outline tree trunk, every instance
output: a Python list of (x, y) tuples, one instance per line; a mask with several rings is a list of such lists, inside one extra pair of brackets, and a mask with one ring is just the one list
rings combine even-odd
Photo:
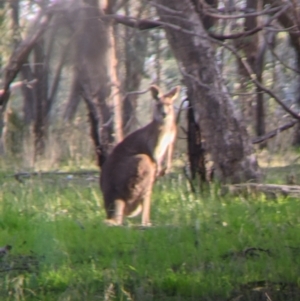
[(81, 89), (81, 93), (87, 105), (91, 127), (91, 136), (95, 146), (97, 156), (98, 164), (101, 167), (111, 148), (114, 142), (113, 112), (113, 108), (116, 103), (111, 96), (113, 89), (116, 93), (116, 87), (112, 88), (115, 84), (111, 82), (109, 77), (111, 65), (115, 58), (111, 52), (113, 45), (109, 35), (109, 30), (112, 25), (103, 19), (103, 12), (99, 7), (97, 0), (86, 0), (84, 5), (80, 8), (80, 12), (76, 21), (75, 27), (76, 37), (76, 47), (75, 63), (77, 67), (77, 79)]
[(72, 82), (70, 95), (64, 112), (64, 118), (67, 122), (68, 121), (72, 120), (75, 116), (77, 109), (81, 99), (81, 87), (80, 83), (78, 79), (78, 74), (76, 70), (76, 68), (74, 68), (74, 73)]
[[(258, 81), (262, 84), (263, 65), (266, 46), (265, 40), (262, 35), (262, 31), (251, 36), (243, 37), (234, 41), (236, 48), (244, 53), (248, 62), (255, 74)], [(243, 113), (243, 117), (247, 124), (251, 124), (254, 116), (255, 124), (254, 128), (256, 136), (261, 136), (265, 134), (265, 109), (263, 92), (260, 88), (256, 88), (256, 93), (255, 110), (252, 109), (253, 97), (248, 95), (240, 97), (241, 105)], [(240, 90), (242, 93), (249, 92), (247, 88), (249, 85), (249, 77), (242, 63), (238, 60), (238, 67), (241, 85)], [(255, 28), (259, 25), (258, 16), (246, 16), (244, 23), (244, 31), (249, 31)], [(261, 0), (246, 0), (246, 11), (251, 12), (256, 12), (261, 4)], [(267, 143), (263, 143), (258, 147), (264, 148)]]
[(250, 140), (244, 124), (237, 117), (232, 102), (227, 92), (216, 63), (214, 49), (204, 28), (201, 20), (199, 16), (195, 11), (195, 7), (190, 0), (156, 0), (157, 3), (175, 11), (181, 18), (175, 18), (160, 6), (156, 9), (162, 21), (170, 25), (165, 25), (168, 40), (182, 71), (185, 83), (197, 114), (196, 119), (202, 131), (207, 147), (208, 151), (211, 155), (213, 160), (217, 177), (223, 182), (230, 182), (234, 183), (251, 180), (257, 180), (260, 175), (256, 157)]
[(45, 70), (46, 64), (45, 64), (44, 41), (43, 37), (36, 45), (34, 49), (34, 74), (38, 81), (37, 85), (35, 87), (37, 101), (36, 104), (36, 114), (34, 122), (34, 160), (38, 159), (39, 156), (43, 155), (45, 150), (46, 136), (47, 129), (45, 117), (45, 107), (47, 100), (47, 76), (48, 72)]
[[(2, 141), (3, 127), (4, 127), (3, 118), (9, 98), (10, 92), (10, 86), (13, 81), (16, 77), (20, 70), (22, 69), (23, 65), (28, 59), (29, 54), (43, 34), (49, 26), (49, 24), (55, 10), (58, 6), (54, 4), (51, 9), (41, 9), (41, 11), (37, 17), (35, 22), (29, 32), (27, 36), (24, 40), (19, 42), (18, 47), (16, 47), (10, 58), (9, 62), (6, 67), (4, 71), (3, 89), (0, 90), (0, 138)], [(16, 14), (12, 17), (15, 18)], [(0, 144), (0, 150), (1, 148), (1, 142)]]
[[(198, 175), (200, 183), (200, 189), (203, 189), (203, 183), (211, 181), (213, 178), (213, 167), (208, 168), (206, 157), (206, 151), (203, 146), (203, 142), (206, 142), (202, 139), (201, 130), (198, 124), (195, 119), (195, 114), (191, 99), (192, 95), (188, 95), (189, 103), (189, 108), (187, 113), (188, 127), (188, 154), (191, 174), (193, 181), (196, 177)], [(217, 19), (202, 13), (209, 6), (210, 7), (217, 8), (218, 4), (218, 0), (206, 0), (203, 2), (192, 0), (196, 10), (197, 14), (201, 17), (204, 27), (206, 31), (210, 30), (216, 23)]]
[(217, 18), (214, 18), (202, 12), (208, 8), (217, 9), (219, 0), (204, 0), (206, 1), (191, 0), (191, 1), (195, 7), (196, 12), (198, 13), (202, 21), (203, 25), (206, 30), (210, 30), (211, 28), (215, 26), (218, 20)]
[[(23, 118), (24, 122), (26, 125), (30, 125), (35, 119), (36, 115), (36, 110), (37, 100), (34, 86), (22, 85), (23, 103)], [(22, 80), (29, 82), (33, 81), (35, 78), (29, 64), (28, 60), (22, 67), (20, 72), (21, 74)]]
[[(294, 48), (296, 59), (296, 64), (295, 68), (300, 72), (300, 41), (299, 37), (300, 23), (299, 14), (297, 13), (299, 10), (299, 1), (292, 1), (289, 6), (287, 10), (278, 17), (278, 21), (282, 27), (286, 29), (289, 35), (290, 39), (290, 45)], [(295, 129), (293, 140), (293, 146), (300, 146), (300, 126), (298, 122)], [(272, 1), (268, 0), (263, 0), (264, 5), (271, 5), (280, 7), (286, 4), (286, 2), (281, 0)], [(299, 98), (300, 90), (300, 78), (298, 73), (298, 82), (299, 80), (298, 88), (295, 94), (298, 95), (295, 100), (298, 107), (300, 106), (300, 96)]]
[(113, 106), (113, 116), (114, 120), (113, 124), (114, 128), (114, 139), (115, 143), (120, 142), (123, 138), (122, 115), (122, 104), (121, 89), (121, 85), (119, 81), (117, 69), (118, 69), (118, 62), (116, 54), (116, 42), (114, 34), (113, 22), (109, 22), (106, 26), (108, 37), (108, 42), (109, 40), (107, 51), (107, 66), (108, 76), (110, 80), (111, 90), (109, 97)]
[(187, 135), (188, 155), (190, 167), (191, 175), (191, 179), (194, 180), (196, 179), (196, 176), (199, 176), (199, 182), (201, 189), (203, 185), (207, 180), (207, 173), (205, 161), (205, 151), (202, 145), (201, 131), (198, 124), (195, 119), (194, 110), (189, 99), (189, 106), (187, 112), (187, 122), (188, 126)]
[[(123, 86), (123, 90), (127, 92), (137, 91), (139, 89), (142, 78), (144, 68), (144, 64), (147, 53), (147, 41), (148, 33), (144, 31), (142, 32), (134, 28), (133, 29), (126, 26), (125, 29), (125, 78)], [(137, 99), (138, 95), (129, 93), (125, 97), (123, 101), (123, 129), (124, 135), (128, 134), (134, 130), (137, 122), (136, 115)], [(125, 5), (126, 12), (126, 16), (129, 16), (129, 4)]]
[[(252, 69), (255, 73), (258, 81), (262, 84), (263, 76), (262, 78), (263, 72), (264, 58), (266, 46), (266, 43), (262, 36), (262, 31), (248, 38), (246, 44), (244, 39), (245, 46), (244, 50), (246, 54), (247, 60)], [(266, 133), (265, 126), (265, 112), (264, 97), (263, 92), (258, 86), (256, 89), (256, 107), (255, 130), (257, 136), (261, 136)], [(245, 17), (245, 24), (244, 28), (246, 32), (258, 26), (258, 17), (256, 16)], [(261, 6), (261, 1), (257, 0), (247, 0), (246, 4), (248, 11), (257, 11), (259, 6)], [(260, 144), (260, 148), (266, 147), (266, 143)]]
[[(136, 91), (139, 89), (142, 77), (147, 50), (147, 34), (144, 32), (140, 32), (133, 29), (127, 28), (127, 30), (131, 32), (131, 34), (135, 31), (133, 37), (131, 41), (127, 41), (125, 46), (126, 52), (125, 67), (125, 71), (124, 90), (128, 92)], [(135, 129), (136, 123), (136, 111), (138, 94), (127, 94), (123, 101), (123, 130), (125, 135), (131, 132)]]

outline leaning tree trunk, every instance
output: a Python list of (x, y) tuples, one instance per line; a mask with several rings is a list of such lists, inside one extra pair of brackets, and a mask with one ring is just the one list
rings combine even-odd
[[(25, 125), (29, 125), (35, 119), (36, 99), (35, 89), (29, 85), (25, 84), (21, 87), (23, 95), (23, 120)], [(10, 2), (11, 12), (12, 24), (13, 36), (14, 48), (17, 48), (21, 41), (22, 41), (19, 21), (20, 7), (20, 0), (13, 0)], [(35, 80), (34, 75), (32, 71), (28, 59), (23, 65), (20, 71), (21, 77), (24, 82), (31, 82)]]
[[(48, 131), (50, 113), (56, 99), (56, 95), (59, 87), (62, 70), (66, 60), (66, 57), (69, 52), (69, 43), (66, 44), (60, 56), (57, 66), (54, 68), (50, 62), (54, 52), (54, 41), (55, 35), (58, 29), (57, 25), (61, 19), (60, 15), (55, 15), (51, 24), (51, 31), (49, 36), (43, 37), (36, 44), (34, 48), (34, 63), (33, 72), (37, 82), (34, 88), (36, 96), (34, 122), (33, 130), (34, 132), (34, 144), (35, 148), (34, 155), (35, 160), (45, 154)], [(49, 71), (53, 71), (53, 79), (50, 81)]]
[[(228, 95), (216, 63), (214, 50), (200, 18), (196, 12), (194, 6), (190, 0), (156, 0), (156, 2), (163, 6), (158, 6), (157, 10), (161, 20), (166, 24), (165, 27), (169, 43), (177, 59), (183, 74), (185, 83), (192, 100), (197, 116), (198, 121), (208, 149), (214, 162), (216, 175), (222, 182), (238, 182), (250, 180), (257, 180), (259, 177), (259, 170), (256, 157), (254, 153), (253, 148), (245, 127), (237, 117), (231, 99)], [(176, 16), (181, 16), (176, 18), (169, 13), (173, 11)]]
[(6, 67), (5, 68), (3, 74), (3, 89), (0, 89), (0, 152), (1, 152), (3, 129), (4, 131), (4, 116), (7, 105), (9, 100), (10, 92), (10, 86), (13, 81), (16, 77), (21, 69), (23, 65), (28, 59), (29, 54), (34, 47), (41, 36), (42, 36), (49, 26), (50, 21), (57, 6), (53, 5), (51, 9), (46, 10), (42, 10), (31, 29), (28, 33), (27, 37), (23, 40), (13, 52)]

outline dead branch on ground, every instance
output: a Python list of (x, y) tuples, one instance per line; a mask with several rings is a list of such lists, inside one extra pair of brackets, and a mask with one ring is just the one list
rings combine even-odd
[(230, 193), (234, 195), (238, 195), (243, 194), (250, 195), (262, 193), (269, 197), (273, 199), (279, 196), (287, 196), (300, 198), (300, 186), (296, 185), (283, 185), (271, 184), (249, 183), (242, 183), (240, 184), (236, 184), (226, 185), (222, 186), (221, 193), (222, 194)]

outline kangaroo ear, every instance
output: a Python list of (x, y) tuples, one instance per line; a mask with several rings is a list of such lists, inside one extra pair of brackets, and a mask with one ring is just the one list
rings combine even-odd
[(159, 96), (161, 93), (160, 89), (159, 87), (155, 85), (151, 85), (150, 89), (152, 96), (155, 100), (159, 100)]
[(173, 101), (177, 98), (180, 92), (180, 86), (176, 86), (175, 88), (171, 89), (168, 93), (164, 95), (164, 97), (169, 98)]

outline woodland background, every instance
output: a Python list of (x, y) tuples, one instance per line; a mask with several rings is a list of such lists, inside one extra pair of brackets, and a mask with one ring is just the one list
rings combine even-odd
[[(28, 169), (58, 168), (62, 163), (80, 166), (84, 162), (95, 162), (95, 152), (98, 163), (109, 153), (111, 147), (127, 134), (148, 122), (151, 117), (151, 100), (147, 90), (153, 82), (166, 90), (179, 83), (182, 87), (181, 98), (176, 104), (180, 115), (178, 150), (177, 154), (189, 154), (182, 161), (195, 167), (192, 173), (199, 173), (203, 180), (207, 175), (205, 166), (207, 161), (213, 161), (219, 178), (238, 182), (259, 177), (259, 172), (254, 159), (247, 159), (253, 152), (253, 145), (256, 150), (265, 149), (274, 153), (289, 151), (300, 143), (298, 120), (299, 102), (299, 66), (300, 56), (299, 23), (299, 5), (297, 1), (171, 1), (139, 1), (127, 0), (97, 1), (93, 0), (79, 1), (32, 1), (1, 1), (1, 37), (0, 46), (2, 79), (1, 84), (1, 156), (6, 164), (13, 162), (10, 167)], [(235, 151), (243, 153), (242, 158), (236, 159)], [(246, 170), (242, 176), (236, 176), (237, 170)], [(192, 21), (185, 18), (186, 13), (197, 21)], [(198, 38), (198, 45), (188, 45)], [(288, 128), (283, 134), (275, 135)]]
[[(0, 5), (0, 231), (0, 299), (6, 301), (69, 300), (188, 301), (263, 301), (300, 300), (300, 269), (299, 200), (300, 188), (299, 155), (300, 133), (299, 121), (300, 91), (299, 79), (300, 59), (300, 2), (295, 0), (164, 0), (148, 1), (126, 0), (1, 0)], [(126, 219), (124, 227), (107, 227), (103, 222), (105, 215), (99, 184), (99, 168), (115, 144), (127, 134), (151, 121), (152, 101), (148, 88), (152, 84), (157, 84), (165, 91), (176, 85), (181, 85), (181, 94), (176, 103), (179, 130), (172, 173), (156, 180), (152, 198), (151, 219), (153, 226), (146, 230), (139, 227), (140, 219)]]

